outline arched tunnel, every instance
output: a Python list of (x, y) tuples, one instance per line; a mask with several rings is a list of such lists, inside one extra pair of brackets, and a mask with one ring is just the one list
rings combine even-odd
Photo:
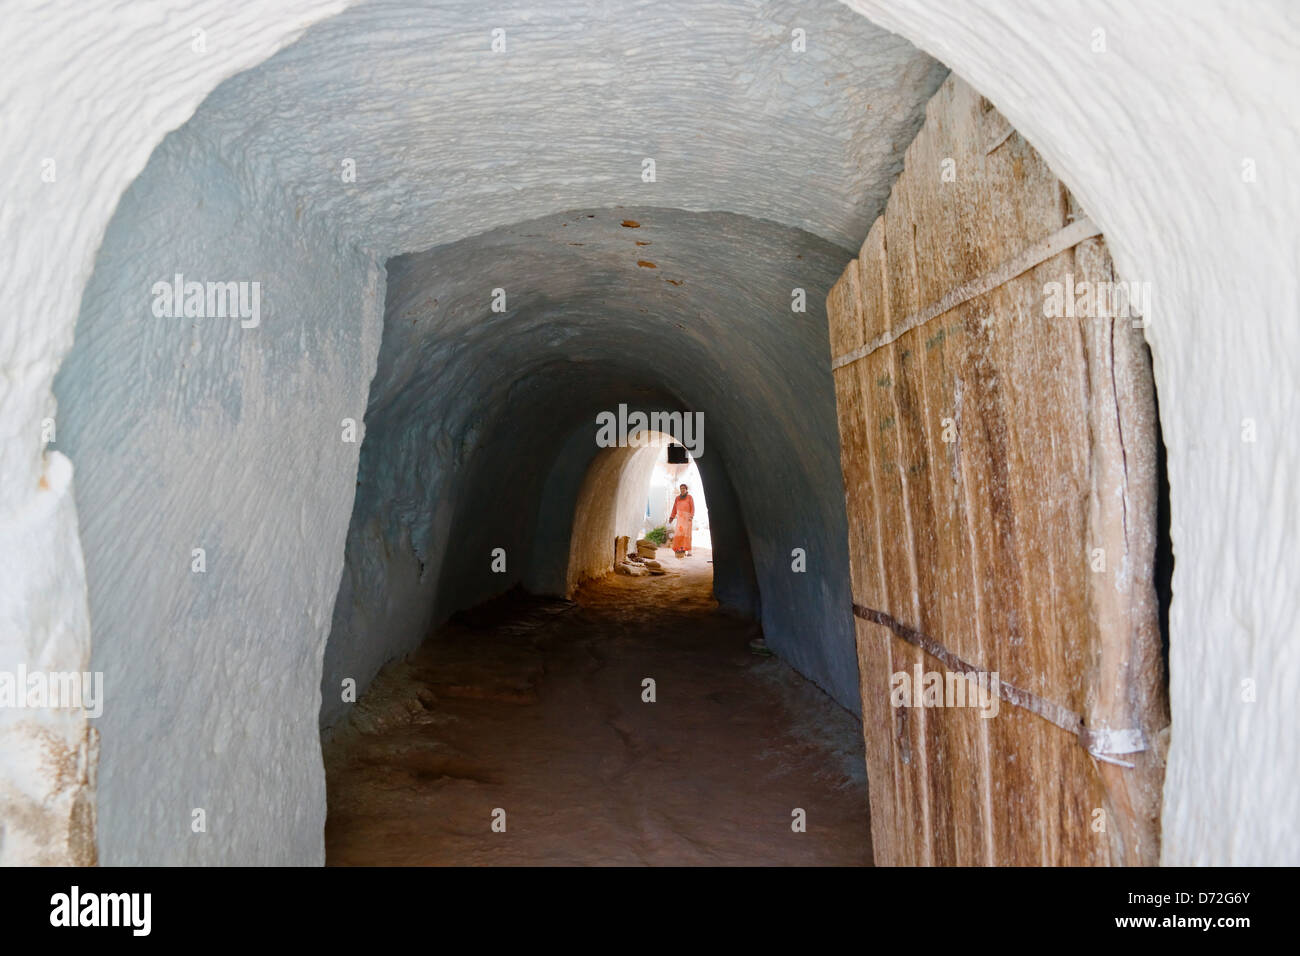
[[(919, 290), (898, 315), (990, 294), (925, 245), (924, 222), (951, 159), (921, 152), (921, 134), (964, 136), (960, 84), (973, 84), (971, 115), (1007, 130), (978, 144), (981, 164), (1012, 137), (1015, 178), (1056, 173), (1043, 208), (979, 207), (1011, 240), (991, 252), (957, 224), (941, 243), (976, 274), (992, 274), (1032, 239), (1048, 246), (1007, 280), (1105, 232), (1119, 272), (1169, 290), (1213, 255), (1186, 229), (1171, 253), (1152, 237), (1173, 222), (1174, 189), (1146, 165), (1123, 183), (1099, 131), (1081, 159), (1070, 154), (1072, 138), (1165, 101), (1157, 83), (1127, 112), (1122, 75), (1102, 80), (1080, 116), (1058, 109), (1078, 89), (1028, 56), (1000, 73), (1001, 43), (1044, 50), (1052, 18), (984, 11), (953, 27), (912, 4), (598, 0), (563, 5), (367, 0), (307, 13), (210, 81), (192, 110), (159, 109), (160, 135), (105, 217), (56, 378), (57, 450), (75, 466), (75, 538), (84, 567), (88, 669), (106, 675), (94, 795), (92, 853), (104, 864), (322, 863), (328, 792), (320, 742), (342, 727), (376, 678), (463, 614), (519, 592), (562, 603), (615, 568), (614, 535), (640, 532), (650, 456), (611, 454), (592, 440), (597, 417), (617, 408), (698, 414), (704, 427), (693, 455), (708, 503), (715, 613), (751, 623), (778, 661), (872, 738), (867, 618), (961, 671), (976, 650), (927, 646), (926, 555), (942, 555), (951, 522), (921, 514), (913, 481), (927, 469), (870, 443), (907, 427), (907, 407), (859, 429), (841, 369), (904, 335), (844, 337), (836, 323), (902, 293), (887, 271), (907, 247)], [(1123, 846), (1125, 861), (1264, 858), (1275, 843), (1251, 823), (1247, 844), (1205, 838), (1196, 800), (1241, 808), (1241, 792), (1202, 790), (1210, 717), (1190, 715), (1207, 663), (1229, 653), (1226, 631), (1191, 622), (1217, 572), (1202, 550), (1237, 548), (1196, 474), (1194, 379), (1206, 360), (1168, 325), (1147, 329), (1134, 409), (1160, 389), (1160, 410), (1133, 418), (1168, 443), (1178, 565), (1172, 609), (1164, 582), (1159, 693), (1176, 717), (1142, 726), (1160, 771), (1147, 800), (1165, 843)], [(978, 405), (991, 351), (958, 380), (954, 409), (917, 412), (927, 442)], [(934, 384), (936, 364), (913, 369), (899, 347), (888, 376), (862, 371), (862, 396)], [(866, 554), (888, 587), (908, 574), (915, 601), (863, 611)], [(1012, 634), (1047, 621), (1066, 577), (1051, 564), (1051, 586), (1002, 621)], [(856, 522), (883, 466), (906, 490), (865, 533)], [(1038, 551), (1029, 522), (1019, 525), (1027, 581), (1057, 557)], [(1194, 317), (1214, 310), (1186, 290), (1162, 291), (1161, 307)], [(1053, 438), (997, 452), (1016, 467), (1059, 447)], [(957, 323), (916, 347), (925, 363), (952, 347)], [(1033, 217), (1060, 214), (1072, 246), (1055, 246)], [(1125, 785), (1094, 761), (1093, 803)], [(1007, 516), (997, 479), (971, 508)], [(1134, 750), (1094, 743), (1086, 753), (1112, 764)], [(935, 603), (955, 608), (961, 585), (934, 584)], [(970, 591), (982, 615), (999, 600), (989, 583)], [(889, 563), (890, 538), (910, 541), (911, 562)], [(1234, 405), (1216, 420), (1233, 441), (1241, 410)], [(221, 838), (194, 839), (196, 807)], [(1039, 349), (1042, 380), (1068, 379)], [(910, 766), (902, 725), (889, 758)], [(912, 202), (912, 233), (887, 231)], [(1100, 14), (1079, 0), (1076, 33)], [(872, 248), (885, 262), (879, 284), (867, 272)], [(861, 825), (890, 828), (865, 805)], [(1236, 619), (1268, 630), (1245, 604)], [(1051, 75), (1036, 106), (1032, 77)], [(1272, 621), (1295, 602), (1275, 597)]]
[[(215, 90), (192, 120), (165, 140), (114, 214), (84, 300), (74, 348), (58, 377), (63, 442), (85, 467), (78, 491), (96, 642), (95, 662), (139, 708), (112, 709), (101, 722), (100, 850), (106, 861), (170, 857), (176, 834), (118, 821), (184, 781), (194, 742), (167, 730), (180, 710), (211, 732), (205, 775), (236, 782), (245, 763), (293, 766), (318, 779), (311, 696), (327, 687), (320, 719), (328, 727), (347, 712), (335, 689), (349, 676), (364, 688), (383, 664), (415, 648), (436, 624), (515, 585), (565, 594), (569, 537), (538, 525), (569, 520), (594, 446), (594, 416), (623, 402), (703, 413), (702, 470), (713, 516), (719, 603), (757, 615), (770, 648), (848, 708), (860, 711), (825, 298), (879, 206), (945, 69), (907, 43), (833, 3), (819, 9), (826, 38), (800, 57), (772, 39), (793, 12), (724, 3), (641, 10), (530, 11), (499, 56), (482, 45), (502, 14), (455, 4), (364, 3), (310, 30), (293, 46)], [(262, 277), (259, 322), (164, 322), (129, 306), (141, 289), (176, 274)], [(250, 794), (230, 786), (215, 812), (303, 821), (278, 854), (315, 845), (321, 822), (300, 793)], [(223, 700), (233, 685), (278, 702), (275, 723), (294, 732), (262, 735)], [(178, 643), (187, 648), (183, 682), (169, 674)], [(790, 574), (793, 549), (806, 552), (811, 573)], [(507, 573), (491, 570), (492, 549), (505, 549)], [(205, 573), (191, 574), (192, 549), (203, 548)], [(640, 17), (633, 45), (626, 38), (627, 16)]]
[[(723, 603), (761, 614), (771, 643), (848, 704), (857, 696), (847, 605), (847, 563), (833, 395), (825, 373), (824, 298), (843, 260), (843, 250), (806, 232), (742, 216), (652, 207), (568, 211), (389, 261), (384, 340), (371, 390), (345, 581), (332, 632), (340, 654), (369, 645), (375, 634), (420, 634), (430, 623), (519, 581), (540, 593), (567, 593), (568, 527), (538, 530), (537, 523), (571, 514), (587, 465), (599, 450), (593, 441), (597, 414), (632, 400), (668, 411), (685, 408), (700, 412), (705, 427), (697, 442), (719, 535), (716, 589)], [(803, 545), (828, 572), (791, 579), (788, 554)], [(496, 546), (513, 558), (504, 576), (491, 570), (486, 556)], [(802, 286), (815, 304), (805, 313), (790, 312), (791, 290)], [(504, 310), (490, 312), (492, 288), (504, 289)], [(379, 592), (413, 595), (406, 607)]]

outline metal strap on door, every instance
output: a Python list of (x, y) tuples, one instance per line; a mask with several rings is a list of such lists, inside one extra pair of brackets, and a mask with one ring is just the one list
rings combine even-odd
[[(1063, 706), (1010, 683), (999, 680), (994, 685), (1000, 698), (1013, 706), (1032, 712), (1060, 728), (1076, 735), (1088, 753), (1100, 760), (1132, 769), (1133, 763), (1115, 759), (1115, 755), (1141, 752), (1147, 749), (1145, 738), (1140, 729), (1132, 728), (1116, 729), (1087, 727), (1082, 716)], [(904, 624), (885, 612), (853, 603), (853, 613), (860, 618), (886, 627), (896, 636), (939, 660), (951, 670), (961, 673), (986, 673), (958, 656), (938, 641)]]

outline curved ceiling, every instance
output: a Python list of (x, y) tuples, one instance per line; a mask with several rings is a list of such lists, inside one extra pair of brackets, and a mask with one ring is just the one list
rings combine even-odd
[[(248, 190), (289, 195), (296, 215), (324, 217), (337, 232), (385, 255), (421, 250), (507, 224), (575, 207), (634, 204), (736, 212), (801, 228), (856, 249), (882, 205), (922, 119), (922, 108), (947, 73), (939, 63), (834, 1), (753, 3), (736, 0), (597, 0), (543, 8), (527, 2), (372, 0), (312, 28), (292, 46), (215, 90), (190, 123), (243, 173)], [(655, 159), (656, 182), (641, 181), (645, 158)], [(492, 52), (493, 30), (504, 30), (505, 52)], [(355, 161), (355, 182), (343, 183), (343, 160)], [(803, 51), (795, 51), (795, 29), (804, 31)]]

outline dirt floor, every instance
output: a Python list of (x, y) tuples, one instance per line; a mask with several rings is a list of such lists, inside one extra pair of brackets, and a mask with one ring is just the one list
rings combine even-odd
[[(872, 859), (861, 731), (855, 718), (779, 660), (754, 654), (747, 643), (760, 634), (755, 624), (718, 612), (711, 596), (709, 552), (701, 550), (683, 561), (661, 548), (660, 559), (671, 572), (661, 577), (612, 576), (585, 585), (570, 603), (514, 595), (460, 616), (405, 660), (382, 671), (325, 749), (329, 810), (325, 836), (328, 865), (869, 865)], [(806, 833), (791, 830), (796, 807), (806, 812)], [(655, 703), (642, 701), (644, 678), (655, 680)], [(496, 810), (504, 810), (505, 833), (492, 830)]]

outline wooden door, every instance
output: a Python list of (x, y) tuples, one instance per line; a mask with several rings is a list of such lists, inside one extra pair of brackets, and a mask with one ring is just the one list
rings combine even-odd
[[(883, 214), (827, 299), (850, 543), (874, 847), (877, 864), (1153, 864), (1158, 862), (1160, 797), (1168, 716), (1153, 570), (1156, 535), (1156, 422), (1149, 360), (1135, 308), (1144, 307), (1139, 286), (1124, 315), (1114, 294), (1102, 305), (1079, 297), (1100, 282), (1119, 292), (1103, 238), (1037, 154), (976, 92), (952, 76), (935, 96)], [(996, 710), (955, 704), (962, 673), (998, 675)]]

